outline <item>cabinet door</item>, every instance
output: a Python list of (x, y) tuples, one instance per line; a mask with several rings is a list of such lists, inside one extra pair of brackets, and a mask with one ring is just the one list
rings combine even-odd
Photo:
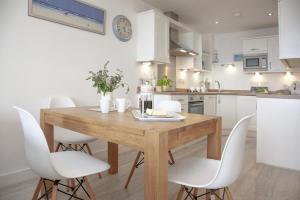
[(222, 129), (232, 129), (236, 123), (237, 122), (236, 117), (236, 96), (226, 95), (218, 95), (217, 98), (217, 115), (221, 116), (222, 118)]
[[(246, 116), (250, 114), (256, 113), (257, 108), (256, 103), (256, 97), (254, 96), (238, 96), (237, 99), (237, 120), (239, 120)], [(249, 130), (254, 131), (256, 131), (256, 115), (255, 117), (251, 119), (249, 126)]]
[(299, 25), (300, 14), (299, 9), (300, 11), (300, 1), (298, 0), (280, 0), (279, 3), (279, 25), (280, 47), (280, 57), (281, 59), (292, 58), (299, 58), (300, 56), (300, 23)]
[(179, 101), (181, 104), (181, 112), (186, 113), (188, 112), (188, 96), (186, 95), (172, 95), (171, 99), (175, 101)]
[(156, 18), (155, 23), (155, 61), (166, 63), (168, 63), (170, 62), (169, 57), (170, 59), (169, 52), (169, 22), (165, 17), (158, 14), (157, 14), (155, 18)]
[(167, 18), (162, 14), (157, 12), (153, 10), (138, 13), (137, 24), (137, 62), (151, 61), (163, 63), (170, 63), (169, 54), (169, 22)]
[(272, 72), (284, 72), (285, 70), (285, 68), (281, 61), (280, 62), (279, 55), (279, 37), (277, 36), (272, 37), (268, 38), (268, 51), (269, 71)]
[(204, 96), (204, 114), (207, 115), (216, 115), (217, 113), (217, 96), (215, 95), (208, 95)]
[(254, 54), (267, 53), (267, 39), (265, 38), (256, 38), (254, 39), (247, 39), (243, 41), (243, 53), (246, 54)]

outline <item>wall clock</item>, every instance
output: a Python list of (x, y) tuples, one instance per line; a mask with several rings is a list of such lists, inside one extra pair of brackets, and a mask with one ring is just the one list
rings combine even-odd
[(113, 20), (113, 31), (116, 37), (121, 41), (125, 42), (130, 40), (132, 36), (132, 28), (130, 20), (125, 16), (123, 15), (117, 15)]

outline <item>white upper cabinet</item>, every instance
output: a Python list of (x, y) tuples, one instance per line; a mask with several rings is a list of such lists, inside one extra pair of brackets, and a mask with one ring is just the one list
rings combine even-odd
[(267, 45), (267, 38), (255, 38), (253, 39), (247, 39), (243, 40), (243, 54), (247, 55), (248, 54), (258, 54), (267, 53), (268, 48)]
[(284, 72), (286, 69), (282, 62), (280, 61), (279, 56), (279, 37), (277, 36), (272, 36), (274, 37), (270, 37), (267, 39), (268, 43), (268, 61), (269, 71), (272, 72)]
[(140, 62), (151, 61), (161, 63), (170, 63), (169, 48), (169, 25), (170, 23), (167, 17), (160, 13), (154, 10), (150, 10), (138, 14), (137, 21), (137, 61)]
[(279, 0), (279, 29), (280, 57), (281, 59), (296, 58), (300, 58), (300, 0)]

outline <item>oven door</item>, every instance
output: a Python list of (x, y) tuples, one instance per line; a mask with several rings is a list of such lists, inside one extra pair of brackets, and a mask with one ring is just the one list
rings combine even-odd
[(204, 103), (201, 101), (197, 101), (195, 102), (189, 102), (188, 105), (188, 111), (189, 113), (200, 114), (204, 114)]

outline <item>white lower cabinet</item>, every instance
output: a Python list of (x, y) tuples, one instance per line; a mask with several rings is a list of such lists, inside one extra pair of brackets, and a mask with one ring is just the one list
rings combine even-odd
[(205, 95), (204, 98), (204, 114), (207, 115), (216, 115), (217, 113), (217, 96), (215, 95)]
[[(204, 98), (204, 114), (207, 115), (214, 115), (221, 116), (222, 118), (222, 129), (232, 129), (239, 120), (245, 116), (256, 112), (256, 96), (246, 96), (226, 95), (205, 95)], [(250, 121), (249, 130), (252, 131), (256, 131), (256, 117), (255, 117)]]
[(222, 129), (232, 129), (237, 121), (236, 112), (237, 109), (236, 104), (237, 96), (233, 95), (217, 95), (217, 115), (222, 117)]
[[(257, 109), (256, 96), (238, 96), (237, 99), (237, 120), (239, 120), (244, 117), (250, 114), (255, 113)], [(249, 126), (249, 130), (252, 131), (256, 131), (256, 115), (255, 117), (251, 119)]]

